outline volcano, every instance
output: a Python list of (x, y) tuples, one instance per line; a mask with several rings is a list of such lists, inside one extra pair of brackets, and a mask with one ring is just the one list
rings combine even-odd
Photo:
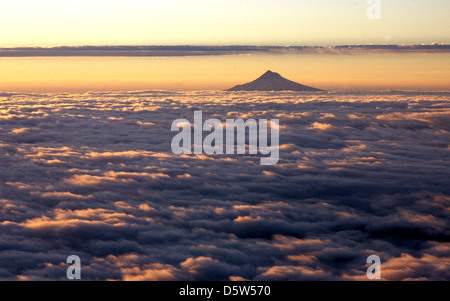
[(235, 86), (225, 91), (289, 91), (294, 91), (317, 92), (324, 91), (324, 90), (319, 89), (294, 82), (283, 77), (279, 74), (275, 72), (269, 70), (254, 81), (244, 84)]

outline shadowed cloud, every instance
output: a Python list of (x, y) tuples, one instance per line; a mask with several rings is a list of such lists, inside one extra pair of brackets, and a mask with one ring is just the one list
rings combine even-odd
[[(373, 253), (382, 259), (382, 278), (389, 280), (425, 279), (449, 280), (450, 237), (449, 218), (449, 164), (450, 118), (449, 95), (444, 93), (306, 94), (291, 92), (208, 92), (174, 93), (158, 91), (136, 91), (75, 94), (34, 94), (6, 93), (0, 95), (0, 259), (0, 278), (7, 280), (66, 279), (66, 257), (74, 253), (82, 258), (82, 279), (165, 280), (365, 280), (366, 258)], [(194, 111), (201, 108), (205, 118), (280, 118), (280, 160), (275, 166), (260, 166), (258, 156), (242, 155), (174, 155), (170, 149), (172, 121), (182, 117), (192, 121)]]

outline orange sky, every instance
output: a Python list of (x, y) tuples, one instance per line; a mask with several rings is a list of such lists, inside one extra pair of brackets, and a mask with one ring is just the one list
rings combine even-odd
[[(314, 46), (372, 44), (413, 45), (439, 43), (450, 43), (448, 12), (450, 8), (450, 1), (446, 0), (409, 0), (381, 1), (376, 10), (380, 13), (376, 19), (368, 15), (372, 5), (365, 0), (229, 0), (225, 1), (197, 0), (188, 1), (178, 0), (151, 1), (131, 0), (90, 0), (68, 1), (46, 0), (0, 0), (0, 29), (0, 47), (40, 46), (121, 45), (310, 45)], [(93, 58), (85, 57), (37, 58), (0, 58), (0, 91), (69, 91), (155, 89), (178, 90), (223, 89), (253, 80), (269, 69), (297, 82), (332, 91), (377, 90), (381, 89), (450, 90), (450, 54), (394, 54), (385, 54), (329, 55), (285, 54), (260, 55), (253, 54), (192, 57), (126, 57)]]
[(450, 54), (373, 54), (339, 55), (302, 54), (292, 55), (261, 55), (247, 54), (242, 55), (182, 57), (98, 57), (0, 58), (0, 91), (59, 91), (118, 90), (149, 89), (179, 90), (225, 89), (235, 85), (251, 81), (269, 69), (276, 72), (289, 79), (305, 84), (332, 91), (341, 91), (399, 89), (434, 91), (450, 91)]

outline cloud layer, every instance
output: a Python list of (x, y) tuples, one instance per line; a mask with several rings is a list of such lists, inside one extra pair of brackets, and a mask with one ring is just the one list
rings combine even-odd
[[(0, 279), (11, 280), (66, 279), (66, 257), (73, 254), (82, 257), (82, 279), (165, 280), (364, 280), (368, 256), (375, 253), (382, 259), (382, 278), (389, 280), (423, 279), (450, 280), (450, 157), (449, 153), (450, 111), (448, 94), (372, 94), (368, 95), (216, 92), (168, 93), (159, 91), (70, 94), (0, 94)], [(260, 166), (258, 156), (242, 155), (238, 156), (174, 155), (170, 149), (172, 121), (179, 118), (193, 119), (193, 110), (202, 110), (205, 118), (251, 118), (280, 119), (280, 160), (276, 166)]]
[(70, 46), (48, 47), (20, 47), (0, 48), (0, 57), (75, 57), (95, 57), (99, 56), (104, 57), (149, 57), (172, 56), (190, 56), (248, 54), (345, 54), (390, 53), (450, 53), (450, 44), (437, 44), (403, 45), (389, 44), (387, 45), (348, 45), (326, 46), (235, 46)]

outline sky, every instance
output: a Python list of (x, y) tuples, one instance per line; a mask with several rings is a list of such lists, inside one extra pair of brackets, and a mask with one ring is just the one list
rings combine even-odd
[[(58, 1), (0, 0), (0, 48), (99, 45), (189, 45), (216, 46), (229, 45), (320, 46), (358, 44), (450, 44), (450, 17), (450, 1), (398, 0), (394, 1), (380, 0), (380, 19), (369, 18), (368, 13), (374, 4), (369, 0), (316, 1), (300, 0), (231, 0), (227, 1), (207, 0), (185, 1), (181, 0), (147, 1), (127, 0)], [(185, 90), (224, 89), (253, 80), (269, 69), (295, 81), (330, 91), (389, 90), (450, 91), (449, 50), (438, 53), (376, 53), (370, 54), (364, 53), (300, 55), (242, 53), (238, 55), (160, 58), (68, 58), (21, 58), (3, 57), (4, 48), (0, 58), (0, 91), (66, 91), (164, 89), (174, 91)]]
[(268, 70), (278, 72), (286, 78), (307, 85), (330, 91), (346, 92), (378, 90), (450, 91), (450, 55), (422, 53), (416, 54), (390, 54), (321, 55), (317, 54), (271, 55), (266, 54), (252, 55), (201, 56), (185, 57), (181, 56), (169, 57), (48, 57), (0, 58), (0, 91), (55, 92), (118, 91), (156, 89), (175, 91), (198, 90), (223, 90), (255, 79)]
[(381, 19), (368, 19), (366, 12), (370, 5), (366, 0), (232, 0), (225, 1), (211, 0), (195, 0), (191, 1), (177, 0), (153, 1), (127, 0), (93, 0), (67, 1), (45, 0), (41, 1), (25, 0), (0, 0), (0, 47), (27, 46), (84, 45), (223, 45), (227, 44), (266, 45), (329, 45), (370, 43), (379, 44), (392, 43), (397, 44), (446, 43), (450, 42), (448, 13), (450, 9), (450, 2), (446, 0), (398, 0), (392, 1), (380, 0)]

